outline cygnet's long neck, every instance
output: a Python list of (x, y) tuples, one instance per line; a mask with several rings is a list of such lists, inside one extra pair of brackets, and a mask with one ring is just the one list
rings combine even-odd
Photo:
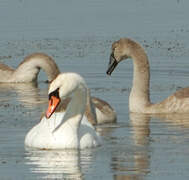
[(149, 64), (147, 56), (143, 48), (141, 47), (137, 48), (136, 48), (131, 55), (131, 57), (133, 60), (134, 69), (133, 80), (133, 84), (129, 99), (129, 107), (131, 112), (142, 112), (144, 111), (146, 106), (148, 106), (150, 103), (149, 85), (150, 77)]
[(45, 54), (41, 53), (36, 53), (26, 57), (24, 60), (18, 67), (13, 74), (12, 79), (12, 81), (17, 82), (28, 82), (35, 81), (37, 80), (37, 76), (41, 68), (42, 69), (43, 69), (47, 75), (49, 81), (52, 81), (60, 72), (56, 64), (53, 59), (49, 56)]

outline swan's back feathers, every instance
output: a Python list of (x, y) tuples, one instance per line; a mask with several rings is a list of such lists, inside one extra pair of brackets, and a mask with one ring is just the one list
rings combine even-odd
[(8, 66), (4, 64), (0, 64), (0, 75), (1, 79), (0, 77), (0, 82), (10, 82), (14, 72), (14, 69), (9, 67), (10, 66)]
[(174, 96), (179, 99), (188, 98), (189, 98), (189, 87), (185, 87), (187, 88), (183, 88), (175, 92), (173, 95)]
[[(106, 102), (98, 98), (94, 97), (91, 98), (91, 99), (93, 106), (93, 107), (95, 110), (97, 124), (110, 123), (116, 122), (117, 119), (116, 114), (116, 113), (112, 107)], [(101, 119), (100, 123), (99, 120), (99, 119)]]
[(113, 111), (114, 111), (112, 107), (106, 102), (98, 98), (94, 97), (92, 97), (92, 101), (93, 103), (98, 109), (104, 113), (108, 113), (108, 114), (112, 112)]
[(14, 70), (14, 69), (4, 64), (1, 64), (0, 62), (0, 71), (8, 71), (13, 72)]

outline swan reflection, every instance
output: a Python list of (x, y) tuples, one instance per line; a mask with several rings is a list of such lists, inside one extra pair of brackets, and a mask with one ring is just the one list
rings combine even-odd
[(174, 127), (178, 130), (183, 130), (183, 128), (186, 129), (184, 128), (189, 128), (189, 114), (185, 113), (182, 114), (178, 113), (170, 113), (166, 114), (152, 114), (151, 117), (158, 119), (159, 119), (161, 123), (165, 123), (168, 124), (169, 127)]
[(131, 149), (127, 149), (123, 150), (121, 154), (120, 153), (118, 158), (114, 157), (113, 160), (117, 159), (116, 165), (117, 166), (113, 168), (118, 172), (122, 172), (121, 173), (114, 175), (114, 179), (119, 180), (139, 179), (143, 179), (150, 171), (150, 160), (149, 141), (150, 129), (149, 125), (151, 117), (147, 115), (136, 113), (130, 113), (131, 133), (132, 142), (133, 146)]
[(151, 117), (150, 116), (146, 114), (136, 113), (130, 113), (130, 121), (132, 129), (133, 136), (133, 140), (135, 145), (144, 145), (142, 146), (148, 145), (149, 141), (150, 129), (149, 125)]
[(84, 173), (88, 170), (92, 159), (92, 154), (90, 149), (81, 151), (77, 150), (69, 150), (51, 151), (47, 151), (37, 150), (25, 149), (27, 150), (26, 155), (26, 164), (30, 166), (30, 168), (31, 172), (37, 174), (41, 174), (43, 179), (84, 179), (83, 174)]
[(31, 107), (35, 104), (46, 104), (47, 102), (47, 89), (42, 89), (38, 88), (38, 84), (36, 83), (16, 83), (18, 84), (12, 83), (0, 83), (0, 93), (4, 96), (2, 97), (1, 98), (1, 102), (6, 103), (10, 103), (14, 99), (20, 103), (24, 106), (28, 108), (33, 108)]
[[(168, 129), (175, 132), (175, 131), (179, 132), (189, 128), (189, 118), (188, 114), (180, 114), (176, 113), (168, 114), (148, 114), (134, 113), (130, 113), (130, 120), (132, 131), (132, 137), (134, 144), (136, 147), (135, 151), (133, 154), (134, 167), (133, 170), (135, 173), (131, 175), (116, 175), (118, 176), (114, 179), (145, 179), (146, 175), (151, 172), (150, 171), (151, 156), (150, 149), (150, 129), (154, 127), (157, 123), (157, 125), (162, 124), (164, 128)], [(158, 132), (161, 132), (160, 128)]]

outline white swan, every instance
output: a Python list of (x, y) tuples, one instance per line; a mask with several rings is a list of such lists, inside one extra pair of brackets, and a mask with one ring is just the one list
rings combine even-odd
[(118, 41), (114, 42), (112, 45), (112, 52), (110, 56), (110, 60), (109, 65), (107, 72), (107, 74), (111, 75), (111, 74), (119, 62), (123, 60), (128, 58), (132, 58), (134, 66), (133, 85), (129, 98), (129, 108), (130, 112), (147, 113), (189, 113), (189, 88), (184, 88), (178, 91), (161, 102), (159, 103), (154, 104), (150, 102), (149, 92), (150, 70), (149, 72), (150, 67), (149, 65), (148, 58), (144, 50), (138, 43), (133, 41), (133, 40), (127, 38), (123, 38)]
[(3, 83), (13, 83), (28, 82), (32, 82), (37, 81), (37, 77), (40, 70), (40, 69), (44, 70), (48, 77), (48, 81), (52, 81), (60, 72), (57, 65), (51, 57), (43, 53), (33, 53), (25, 58), (16, 69), (14, 69), (4, 64), (1, 64), (0, 62), (0, 82)]
[[(95, 147), (101, 144), (101, 139), (93, 127), (83, 115), (85, 111), (86, 106), (87, 86), (83, 78), (79, 75), (75, 73), (63, 73), (58, 75), (56, 79), (51, 82), (49, 89), (49, 104), (48, 108), (46, 112), (46, 117), (43, 117), (40, 122), (29, 131), (25, 138), (25, 146), (43, 149), (61, 149), (74, 148), (78, 149), (89, 148)], [(70, 97), (71, 99), (68, 105), (65, 113), (59, 112), (61, 108), (62, 104), (67, 97)]]

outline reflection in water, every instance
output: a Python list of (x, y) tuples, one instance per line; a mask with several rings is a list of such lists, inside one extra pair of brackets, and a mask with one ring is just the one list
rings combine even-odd
[[(81, 151), (77, 150), (70, 150), (50, 151), (34, 150), (28, 149), (26, 155), (27, 162), (26, 162), (30, 167), (31, 172), (37, 174), (42, 174), (42, 178), (47, 179), (83, 179), (83, 175), (82, 170), (83, 168), (83, 171), (87, 171), (91, 162), (92, 158), (91, 154), (91, 150), (89, 149)], [(84, 162), (81, 161), (86, 161)]]
[[(163, 135), (173, 137), (174, 134), (177, 138), (173, 138), (178, 144), (183, 142), (183, 138), (187, 138), (188, 131), (189, 125), (189, 114), (147, 114), (134, 113), (130, 113), (130, 120), (132, 132), (133, 146), (135, 148), (131, 149), (131, 153), (126, 152), (129, 150), (122, 151), (122, 154), (117, 157), (113, 157), (113, 161), (117, 160), (115, 170), (120, 173), (114, 176), (114, 179), (118, 180), (139, 179), (145, 179), (147, 174), (151, 173), (150, 167), (151, 161), (151, 154), (149, 149), (150, 144), (150, 128), (152, 128), (153, 132), (158, 128), (157, 132), (163, 137)], [(185, 132), (182, 130), (186, 130), (186, 133), (182, 139), (182, 140), (177, 136), (176, 132)], [(161, 125), (163, 126), (159, 128), (155, 126)], [(169, 130), (170, 134), (167, 134), (167, 130)]]
[[(150, 171), (150, 157), (149, 150), (148, 145), (149, 147), (149, 143), (150, 127), (149, 129), (150, 116), (142, 114), (134, 113), (130, 113), (130, 120), (132, 131), (132, 137), (134, 144), (133, 143), (134, 146), (130, 152), (126, 152), (129, 149), (125, 149), (125, 153), (122, 152), (121, 157), (117, 158), (117, 161), (119, 158), (119, 161), (115, 168), (117, 170), (115, 171), (125, 172), (122, 174), (120, 173), (116, 175), (114, 175), (114, 179), (119, 180), (139, 179), (143, 179)], [(116, 157), (113, 157), (114, 161), (115, 161)], [(123, 161), (127, 162), (128, 163), (123, 163)]]
[(176, 127), (177, 129), (178, 130), (184, 128), (189, 128), (189, 114), (181, 113), (174, 113), (170, 114), (152, 114), (151, 117), (160, 119), (162, 121), (160, 122), (167, 123), (172, 126), (169, 127)]
[(143, 148), (138, 148), (140, 149), (134, 156), (134, 160), (136, 168), (137, 170), (138, 168), (138, 173), (141, 174), (141, 173), (145, 175), (149, 173), (150, 165), (150, 158), (148, 145), (149, 145), (150, 128), (149, 126), (150, 118), (151, 120), (150, 116), (144, 114), (134, 113), (130, 113), (130, 121), (132, 125), (133, 135), (133, 140), (135, 145), (137, 146), (141, 146)]
[(134, 113), (130, 113), (130, 122), (132, 126), (133, 134), (133, 138), (135, 146), (136, 145), (148, 145), (149, 141), (150, 129), (149, 124), (150, 120), (150, 116), (146, 114)]
[(46, 91), (48, 90), (44, 90), (40, 92), (40, 90), (37, 83), (0, 83), (0, 94), (4, 94), (2, 95), (5, 97), (1, 98), (1, 101), (7, 103), (12, 102), (12, 99), (17, 98), (15, 99), (21, 103), (21, 105), (22, 105), (28, 108), (30, 108), (34, 105), (32, 104), (43, 104), (47, 103), (47, 93)]
[(96, 125), (95, 127), (97, 132), (102, 136), (106, 137), (110, 135), (111, 135), (111, 134), (115, 128), (118, 128), (117, 123), (116, 125), (116, 121), (115, 123), (108, 123), (100, 125)]

